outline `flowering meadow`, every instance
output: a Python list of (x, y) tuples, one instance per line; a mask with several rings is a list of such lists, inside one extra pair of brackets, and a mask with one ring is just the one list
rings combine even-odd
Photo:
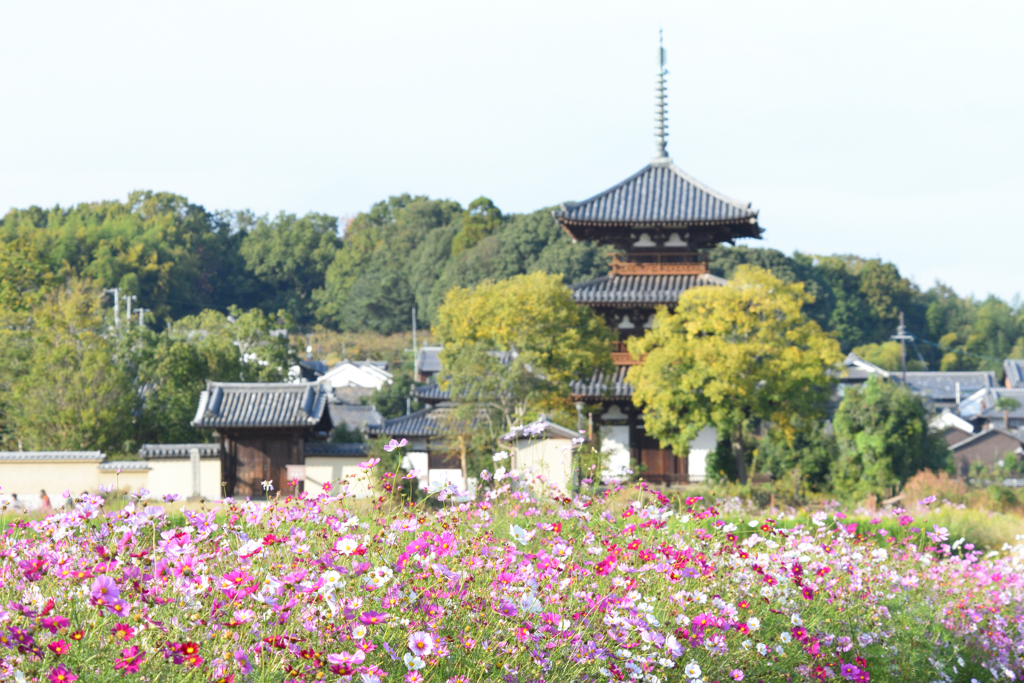
[(397, 498), (397, 476), (366, 463), (379, 497), (356, 501), (343, 481), (318, 496), (272, 497), (267, 501), (230, 500), (179, 511), (134, 496), (118, 505), (109, 496), (81, 495), (69, 509), (41, 520), (5, 519), (0, 548), (0, 679), (63, 683), (103, 681), (339, 681), (365, 683), (501, 681), (507, 683), (602, 681), (995, 681), (1024, 677), (1024, 544), (984, 552), (927, 520), (934, 502), (854, 524), (837, 510), (816, 512), (806, 523), (719, 510), (715, 500), (667, 495), (642, 483), (589, 490), (567, 498), (513, 470), (469, 499), (441, 490), (414, 504)]

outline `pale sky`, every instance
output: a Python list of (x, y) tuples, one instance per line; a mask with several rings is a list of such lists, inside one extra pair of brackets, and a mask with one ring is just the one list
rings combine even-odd
[(924, 288), (941, 279), (962, 294), (1012, 296), (1024, 290), (1024, 220), (1017, 205), (1024, 193), (1024, 3), (956, 2), (553, 2), (216, 2), (58, 2), (0, 0), (0, 214), (9, 208), (123, 198), (134, 188), (177, 192), (209, 208), (351, 216), (390, 195), (406, 192), (467, 202), (485, 194), (505, 212), (523, 212), (594, 195), (641, 169), (655, 153), (652, 133), (658, 28), (664, 29), (669, 73), (670, 154), (680, 167), (720, 192), (760, 208), (766, 246), (817, 254), (850, 253), (892, 261)]

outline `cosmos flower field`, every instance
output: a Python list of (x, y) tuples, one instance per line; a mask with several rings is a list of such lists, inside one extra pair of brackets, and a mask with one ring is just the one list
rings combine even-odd
[(320, 496), (274, 497), (267, 501), (226, 500), (182, 513), (135, 499), (115, 510), (108, 497), (82, 495), (71, 508), (37, 521), (6, 517), (0, 546), (0, 679), (63, 683), (103, 681), (351, 681), (365, 683), (500, 681), (510, 683), (598, 681), (1009, 681), (1024, 675), (1024, 545), (982, 552), (928, 521), (930, 506), (886, 513), (890, 518), (852, 524), (840, 511), (819, 512), (805, 524), (717, 509), (714, 500), (668, 496), (641, 483), (562, 496), (514, 471), (468, 500), (439, 492), (411, 506), (390, 492), (395, 475), (368, 468), (381, 497), (355, 501), (342, 482)]

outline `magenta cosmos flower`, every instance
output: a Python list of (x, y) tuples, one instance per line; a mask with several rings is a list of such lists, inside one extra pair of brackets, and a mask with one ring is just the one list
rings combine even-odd
[(428, 632), (418, 631), (410, 634), (408, 638), (408, 648), (415, 656), (428, 656), (433, 652), (434, 644), (433, 637)]
[(386, 621), (388, 615), (384, 613), (372, 611), (364, 611), (359, 615), (359, 620), (362, 624), (371, 625), (382, 623)]

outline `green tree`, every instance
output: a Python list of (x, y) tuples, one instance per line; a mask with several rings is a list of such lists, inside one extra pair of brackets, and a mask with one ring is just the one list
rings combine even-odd
[(285, 309), (299, 324), (309, 324), (313, 319), (314, 310), (311, 295), (313, 291), (324, 287), (326, 271), (343, 245), (338, 235), (338, 221), (336, 217), (311, 212), (300, 218), (293, 214), (281, 212), (272, 219), (265, 216), (258, 219), (242, 240), (240, 251), (245, 260), (247, 269), (254, 274), (267, 289), (262, 296), (261, 305), (268, 310)]
[(90, 280), (100, 287), (121, 287), (140, 297), (139, 304), (153, 310), (156, 320), (193, 313), (209, 307), (224, 309), (231, 303), (250, 304), (259, 295), (239, 253), (241, 233), (231, 214), (215, 214), (175, 194), (138, 191), (130, 194), (126, 202), (111, 201), (84, 203), (72, 208), (55, 207), (49, 210), (33, 207), (8, 212), (0, 222), (0, 242), (18, 242), (31, 249), (48, 264), (51, 271)]
[(929, 431), (926, 411), (921, 401), (902, 385), (872, 376), (863, 387), (848, 388), (834, 418), (834, 427), (840, 454), (832, 473), (833, 488), (856, 497), (870, 494), (885, 495), (889, 490), (902, 486), (910, 476), (923, 469), (941, 470), (948, 466), (949, 450), (941, 437)]
[(274, 328), (286, 322), (283, 318), (271, 318), (257, 308), (244, 312), (234, 307), (229, 316), (210, 310), (170, 323), (160, 334), (141, 332), (142, 340), (122, 334), (122, 344), (128, 347), (122, 357), (135, 359), (127, 362), (135, 367), (139, 385), (146, 388), (138, 429), (140, 442), (201, 442), (211, 437), (209, 433), (191, 427), (199, 397), (207, 380), (245, 382), (273, 382), (286, 380), (288, 368), (295, 360), (286, 338), (270, 334)]
[(658, 310), (653, 327), (644, 336), (630, 339), (629, 350), (635, 356), (645, 356), (644, 362), (631, 368), (627, 378), (634, 388), (633, 402), (643, 409), (645, 429), (664, 446), (670, 445), (678, 456), (688, 453), (689, 444), (703, 427), (713, 426), (730, 440), (739, 480), (747, 482), (747, 451), (743, 431), (754, 421), (764, 422), (782, 438), (793, 440), (799, 423), (823, 417), (835, 382), (830, 372), (841, 359), (839, 345), (802, 311), (810, 299), (801, 283), (785, 283), (764, 269), (744, 265), (737, 268), (731, 281), (726, 286), (692, 288), (681, 295), (675, 311)]
[(461, 228), (451, 241), (451, 254), (455, 256), (474, 246), (484, 238), (498, 231), (502, 225), (502, 213), (487, 197), (480, 197), (469, 204), (462, 221)]
[(1007, 431), (1009, 428), (1009, 412), (1013, 411), (1020, 407), (1020, 404), (1018, 400), (1009, 396), (1000, 396), (997, 400), (994, 407), (998, 410), (1002, 411), (1003, 415), (1003, 426)]
[[(902, 352), (901, 343), (891, 340), (880, 344), (870, 344), (856, 347), (852, 350), (857, 356), (886, 370), (896, 372), (902, 370)], [(907, 371), (920, 371), (927, 370), (927, 367), (920, 359), (907, 358)]]
[(133, 450), (134, 419), (140, 400), (131, 378), (116, 361), (115, 346), (105, 334), (100, 292), (83, 281), (73, 280), (66, 287), (49, 292), (33, 307), (31, 317), (15, 320), (13, 325), (0, 325), (0, 337), (8, 392), (3, 415), (5, 446), (33, 450), (102, 450), (116, 454)]
[(792, 478), (797, 489), (801, 483), (812, 491), (821, 492), (828, 489), (830, 470), (838, 455), (838, 446), (833, 435), (827, 433), (822, 423), (816, 419), (799, 425), (795, 432), (795, 438), (788, 440), (773, 434), (766, 435), (757, 446), (757, 466), (759, 470), (772, 473), (774, 481), (779, 482)]

